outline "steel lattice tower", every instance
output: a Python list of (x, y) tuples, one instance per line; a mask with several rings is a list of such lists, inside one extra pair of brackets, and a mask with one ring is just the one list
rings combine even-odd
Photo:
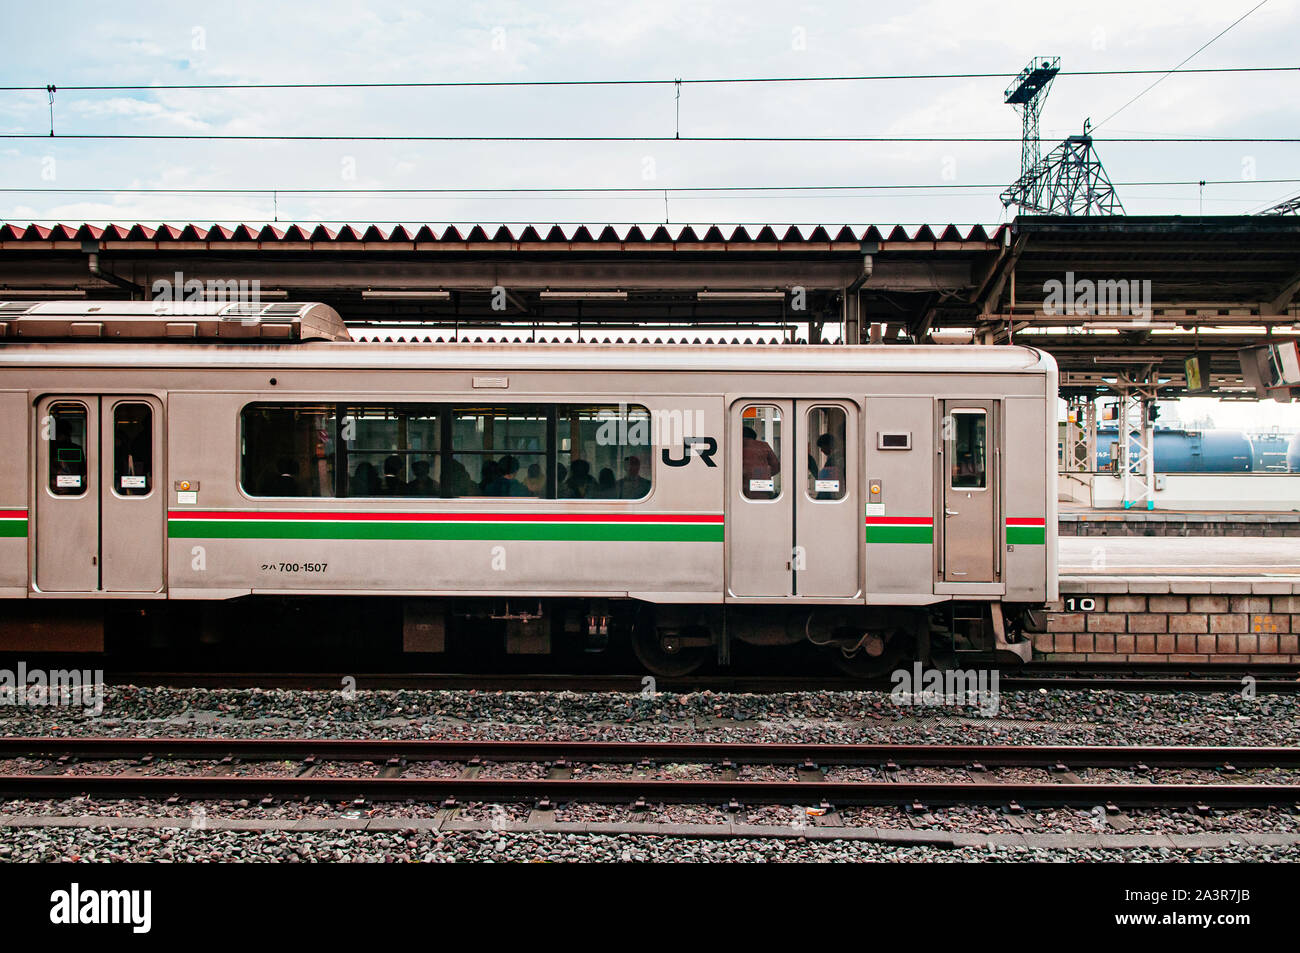
[(1031, 60), (1004, 93), (1004, 102), (1013, 106), (1022, 115), (1022, 131), (1021, 182), (1029, 182), (1031, 174), (1040, 162), (1040, 148), (1039, 117), (1052, 83), (1059, 71), (1059, 57), (1038, 57)]
[(1300, 215), (1300, 196), (1297, 196), (1273, 206), (1258, 214), (1269, 215)]
[(1040, 157), (1039, 116), (1052, 82), (1059, 72), (1059, 57), (1041, 57), (1033, 59), (1005, 92), (1005, 100), (1022, 114), (1021, 176), (999, 196), (1005, 208), (1015, 204), (1021, 212), (1054, 215), (1104, 215), (1123, 214), (1122, 204), (1095, 151), (1087, 120), (1081, 135), (1070, 136), (1053, 149), (1045, 158)]
[(1089, 124), (1086, 120), (1083, 133), (1068, 137), (1048, 154), (1031, 172), (1028, 179), (1024, 178), (1002, 194), (1004, 204), (1011, 204), (1008, 195), (1022, 210), (1055, 215), (1106, 215), (1123, 214), (1123, 206), (1094, 149)]

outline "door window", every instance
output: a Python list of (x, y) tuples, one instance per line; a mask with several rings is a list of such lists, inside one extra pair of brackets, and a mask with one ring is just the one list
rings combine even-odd
[(816, 407), (809, 410), (807, 418), (808, 449), (807, 472), (807, 493), (809, 498), (818, 501), (843, 499), (847, 492), (846, 449), (847, 424), (845, 411), (838, 407)]
[(987, 484), (986, 411), (979, 409), (961, 409), (953, 411), (953, 434), (950, 470), (950, 486), (954, 489), (985, 489)]
[(48, 419), (49, 487), (52, 494), (59, 496), (80, 496), (86, 492), (87, 461), (87, 410), (83, 404), (72, 402), (62, 402), (51, 405)]
[(741, 420), (742, 456), (742, 494), (748, 500), (775, 500), (781, 496), (781, 463), (782, 418), (779, 408), (769, 405), (752, 405), (744, 409)]
[(122, 496), (144, 496), (150, 494), (152, 487), (152, 462), (153, 440), (152, 409), (148, 404), (123, 402), (116, 405), (113, 412), (113, 442), (114, 462), (113, 491)]

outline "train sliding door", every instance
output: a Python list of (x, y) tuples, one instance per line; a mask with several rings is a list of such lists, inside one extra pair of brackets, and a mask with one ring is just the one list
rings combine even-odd
[(162, 591), (166, 493), (162, 481), (163, 406), (152, 396), (94, 396), (44, 397), (38, 404), (37, 474), (35, 536), (35, 587), (43, 592), (72, 593), (113, 592), (148, 594)]
[(854, 599), (861, 595), (859, 560), (861, 530), (856, 404), (840, 401), (745, 398), (732, 402), (728, 422), (727, 587), (729, 599)]
[(795, 497), (795, 529), (797, 546), (795, 594), (809, 598), (855, 598), (860, 596), (859, 552), (863, 537), (863, 509), (859, 498), (857, 406), (843, 401), (798, 401), (795, 408), (799, 416), (797, 460), (805, 465), (799, 469)]
[(943, 581), (950, 583), (993, 583), (998, 577), (1000, 548), (997, 533), (998, 442), (996, 432), (996, 401), (944, 401), (941, 419), (941, 462), (942, 496), (944, 509), (942, 559)]

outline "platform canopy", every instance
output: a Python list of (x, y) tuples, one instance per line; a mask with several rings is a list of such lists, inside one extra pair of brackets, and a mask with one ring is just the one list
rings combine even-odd
[(0, 299), (19, 300), (71, 298), (112, 299), (259, 294), (262, 300), (320, 301), (337, 310), (357, 338), (543, 340), (796, 340), (894, 343), (931, 340), (933, 331), (968, 331), (973, 340), (1033, 343), (1057, 356), (1066, 392), (1098, 391), (1121, 377), (1153, 382), (1167, 396), (1186, 391), (1185, 359), (1197, 354), (1202, 381), (1216, 393), (1253, 395), (1242, 382), (1238, 349), (1300, 336), (1300, 218), (1293, 216), (1185, 217), (1022, 218), (997, 227), (796, 225), (470, 224), (164, 224), (156, 225), (0, 224)]

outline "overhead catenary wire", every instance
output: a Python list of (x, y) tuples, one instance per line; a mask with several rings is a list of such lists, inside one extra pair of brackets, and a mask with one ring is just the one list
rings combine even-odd
[[(831, 144), (874, 143), (1021, 143), (1021, 136), (879, 136), (875, 135), (843, 136), (797, 136), (723, 135), (715, 136), (631, 135), (627, 136), (599, 135), (473, 135), (251, 134), (190, 133), (176, 134), (123, 133), (0, 133), (0, 140), (156, 141), (365, 142), (427, 142), (598, 143), (823, 143)], [(1268, 136), (1193, 136), (1179, 137), (1125, 136), (1094, 140), (1111, 143), (1173, 144), (1221, 143), (1226, 144), (1300, 144), (1300, 137)]]
[[(93, 92), (376, 89), (579, 87), (829, 83), (888, 81), (927, 81), (1013, 78), (1017, 71), (856, 74), (810, 76), (598, 79), (516, 80), (458, 80), (436, 81), (258, 83), (51, 84), (0, 86), (0, 92), (44, 92), (53, 87), (61, 91)], [(1266, 66), (1208, 67), (1174, 71), (1184, 74), (1274, 73), (1300, 70), (1298, 65)], [(1085, 77), (1169, 75), (1169, 69), (1135, 68), (1131, 69), (1062, 70), (1060, 76)]]
[(1193, 72), (1189, 70), (1181, 70), (1182, 66), (1194, 58), (1227, 33), (1266, 4), (1269, 0), (1262, 0), (1253, 7), (1247, 11), (1171, 69), (1163, 72), (1161, 76), (1113, 112), (1091, 127), (1094, 132), (1111, 119), (1118, 115), (1157, 86), (1174, 73), (1182, 73)]
[[(632, 194), (657, 196), (665, 192), (677, 195), (692, 193), (809, 192), (821, 191), (834, 192), (909, 190), (976, 190), (1005, 188), (1002, 183), (902, 183), (876, 184), (695, 186), (617, 187), (498, 187), (414, 188), (392, 187), (356, 188), (285, 188), (279, 187), (249, 188), (233, 187), (229, 188), (69, 187), (0, 187), (0, 194), (62, 194), (81, 195), (114, 194), (290, 196), (305, 195), (407, 196), (412, 195), (448, 196), (515, 195), (571, 196)], [(1135, 181), (1113, 183), (1123, 187), (1171, 187), (1175, 186), (1300, 184), (1300, 178), (1274, 178), (1270, 179), (1196, 179)]]

